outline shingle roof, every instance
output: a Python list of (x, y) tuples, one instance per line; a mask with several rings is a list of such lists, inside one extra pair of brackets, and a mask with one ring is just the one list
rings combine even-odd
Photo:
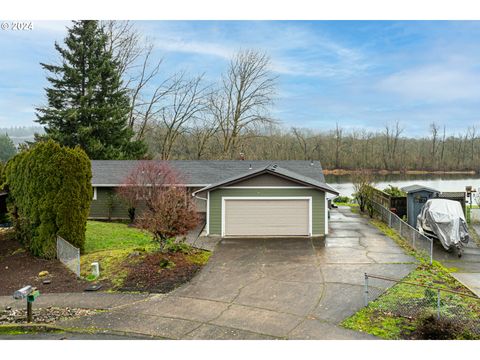
[(338, 195), (339, 193), (323, 181), (319, 181), (306, 176), (301, 175), (297, 173), (280, 167), (276, 163), (272, 163), (268, 165), (257, 169), (250, 169), (246, 172), (233, 177), (222, 180), (218, 182), (205, 187), (196, 192), (208, 191), (218, 187), (233, 183), (256, 176), (265, 173), (276, 174), (281, 176), (298, 182), (304, 184), (312, 186), (334, 194)]
[[(183, 175), (185, 181), (188, 185), (202, 187), (224, 181), (230, 178), (237, 177), (253, 169), (265, 168), (270, 165), (275, 164), (284, 171), (293, 173), (298, 177), (304, 177), (320, 183), (325, 184), (325, 180), (323, 174), (321, 165), (319, 161), (309, 162), (311, 161), (281, 160), (277, 161), (269, 160), (257, 160), (253, 161), (229, 160), (175, 160), (168, 163)], [(139, 161), (135, 160), (92, 160), (92, 186), (117, 186), (122, 184), (125, 177), (138, 165)]]
[(413, 185), (412, 185), (401, 188), (401, 190), (407, 193), (409, 193), (421, 191), (425, 190), (435, 192), (439, 192), (438, 190), (421, 185), (415, 184)]

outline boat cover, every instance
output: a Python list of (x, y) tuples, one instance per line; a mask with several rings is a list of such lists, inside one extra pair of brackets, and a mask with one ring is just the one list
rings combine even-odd
[(445, 249), (449, 249), (453, 246), (458, 247), (469, 242), (469, 237), (468, 228), (461, 204), (457, 201), (442, 199), (431, 199), (426, 202), (417, 218), (417, 226), (420, 232), (433, 232), (440, 241)]

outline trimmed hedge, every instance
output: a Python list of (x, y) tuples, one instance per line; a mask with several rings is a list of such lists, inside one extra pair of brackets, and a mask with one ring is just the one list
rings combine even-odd
[(83, 251), (85, 239), (86, 223), (92, 197), (91, 176), (91, 166), (89, 158), (80, 147), (70, 148), (62, 146), (52, 140), (35, 144), (31, 149), (19, 153), (7, 163), (5, 171), (6, 183), (8, 187), (11, 205), (11, 213), (18, 239), (35, 255), (46, 258), (54, 258), (56, 254), (56, 235), (62, 236), (66, 240)]

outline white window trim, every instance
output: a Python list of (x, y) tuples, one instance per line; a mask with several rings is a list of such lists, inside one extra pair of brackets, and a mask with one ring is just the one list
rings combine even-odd
[(209, 230), (209, 226), (210, 208), (210, 192), (207, 192), (207, 196), (206, 211), (206, 235), (208, 236), (210, 232)]
[(93, 187), (93, 200), (97, 200), (97, 187)]
[(324, 229), (325, 236), (328, 235), (329, 231), (328, 219), (329, 213), (328, 200), (325, 193), (325, 226), (325, 231)]
[(264, 196), (256, 197), (227, 197), (222, 197), (221, 212), (221, 236), (225, 238), (225, 201), (228, 200), (308, 200), (309, 204), (309, 232), (308, 236), (312, 236), (312, 223), (313, 225), (312, 218), (313, 214), (312, 209), (312, 196), (298, 196), (294, 197), (288, 196), (279, 197), (281, 196), (273, 197), (268, 197)]

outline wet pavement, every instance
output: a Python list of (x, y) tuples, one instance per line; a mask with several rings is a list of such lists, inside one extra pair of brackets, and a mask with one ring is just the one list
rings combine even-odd
[(66, 321), (59, 324), (68, 327), (93, 328), (127, 332), (172, 339), (373, 339), (370, 335), (345, 329), (339, 325), (343, 320), (363, 307), (363, 289), (364, 273), (400, 278), (405, 276), (415, 268), (415, 260), (405, 254), (396, 243), (369, 224), (367, 220), (342, 208), (331, 213), (330, 234), (325, 240), (313, 239), (225, 239), (216, 246), (215, 251), (209, 262), (201, 272), (187, 284), (166, 295), (157, 295), (95, 315)]

